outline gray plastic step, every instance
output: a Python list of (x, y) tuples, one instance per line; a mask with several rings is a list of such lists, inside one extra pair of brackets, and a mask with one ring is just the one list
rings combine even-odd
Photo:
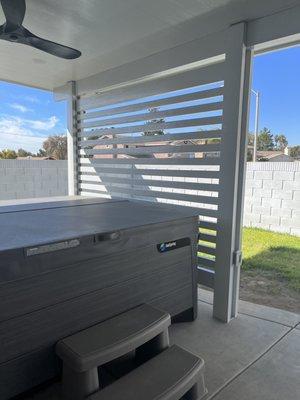
[(130, 352), (138, 348), (138, 353), (140, 358), (146, 360), (162, 351), (169, 346), (169, 341), (168, 328), (171, 322), (170, 315), (149, 305), (144, 304), (94, 326), (79, 332), (58, 342), (56, 346), (56, 353), (63, 361), (63, 395), (64, 399), (80, 400), (99, 389), (99, 381), (97, 368)]
[(88, 397), (88, 400), (172, 400), (178, 400), (182, 398), (189, 400), (200, 400), (207, 392), (204, 380), (204, 360), (178, 346), (174, 345), (169, 348), (139, 367), (97, 393)]

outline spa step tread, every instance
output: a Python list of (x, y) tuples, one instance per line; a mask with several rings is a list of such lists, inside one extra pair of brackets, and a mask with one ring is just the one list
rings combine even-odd
[(204, 381), (204, 360), (178, 346), (173, 345), (158, 355), (107, 387), (88, 397), (88, 400), (179, 400), (188, 392), (195, 389), (187, 398), (195, 400), (201, 399), (206, 393)]
[(144, 304), (97, 324), (59, 341), (56, 347), (56, 352), (61, 359), (74, 370), (79, 371), (85, 371), (113, 360), (137, 348), (168, 329), (171, 322), (170, 314), (146, 304)]

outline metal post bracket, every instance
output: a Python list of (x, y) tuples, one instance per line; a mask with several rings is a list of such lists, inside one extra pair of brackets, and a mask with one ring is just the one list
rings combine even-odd
[(236, 267), (241, 267), (242, 263), (242, 251), (240, 250), (238, 250), (233, 252), (233, 265)]

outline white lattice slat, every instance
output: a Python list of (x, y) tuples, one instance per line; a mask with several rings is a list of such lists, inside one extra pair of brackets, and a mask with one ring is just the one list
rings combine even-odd
[(78, 119), (83, 120), (95, 118), (100, 117), (109, 117), (120, 114), (141, 111), (153, 108), (157, 108), (163, 106), (167, 106), (171, 104), (174, 106), (179, 103), (184, 103), (203, 99), (207, 101), (211, 101), (215, 98), (217, 98), (223, 95), (223, 87), (216, 87), (216, 88), (205, 90), (164, 98), (153, 100), (147, 100), (137, 104), (123, 105), (116, 106), (112, 107), (105, 107), (105, 109), (98, 111), (90, 111), (86, 109), (78, 113)]
[(200, 235), (198, 248), (199, 264), (202, 268), (214, 269), (216, 249), (219, 181), (221, 159), (220, 144), (224, 138), (222, 126), (223, 100), (223, 85), (221, 63), (145, 83), (94, 95), (83, 99), (78, 98), (79, 110), (77, 114), (78, 142), (78, 162), (79, 190), (82, 195), (97, 196), (108, 198), (126, 198), (175, 204), (194, 208), (199, 215), (199, 226), (206, 231)]

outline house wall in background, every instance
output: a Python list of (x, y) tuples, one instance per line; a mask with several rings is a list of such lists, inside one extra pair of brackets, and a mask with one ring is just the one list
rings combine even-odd
[(40, 160), (4, 160), (0, 159), (0, 200), (21, 199), (38, 197), (61, 196), (68, 194), (68, 184), (67, 161), (63, 160), (54, 161)]
[(245, 196), (244, 226), (257, 227), (274, 231), (288, 233), (300, 236), (300, 162), (258, 162), (254, 163), (248, 163), (247, 168)]

